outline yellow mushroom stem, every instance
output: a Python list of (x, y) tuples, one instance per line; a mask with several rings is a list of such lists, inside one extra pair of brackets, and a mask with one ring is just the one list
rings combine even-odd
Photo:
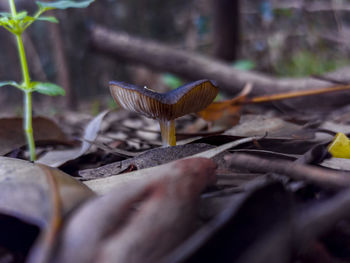
[(175, 146), (176, 144), (175, 125), (175, 120), (159, 120), (160, 128), (162, 139), (163, 146)]

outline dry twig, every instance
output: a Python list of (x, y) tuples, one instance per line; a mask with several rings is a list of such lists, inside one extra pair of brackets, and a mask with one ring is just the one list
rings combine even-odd
[(308, 165), (304, 165), (284, 160), (269, 160), (248, 155), (244, 154), (233, 154), (225, 157), (226, 160), (231, 167), (239, 168), (243, 168), (260, 172), (267, 172), (276, 173), (280, 174), (285, 175), (295, 180), (305, 180), (327, 188), (344, 188), (350, 186), (350, 181), (349, 174), (347, 174)]

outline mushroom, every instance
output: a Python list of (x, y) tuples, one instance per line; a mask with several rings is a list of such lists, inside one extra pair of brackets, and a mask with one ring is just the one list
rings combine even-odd
[(159, 121), (163, 145), (176, 146), (175, 127), (175, 119), (190, 113), (195, 113), (200, 111), (207, 107), (214, 99), (218, 93), (218, 89), (213, 81), (207, 80), (199, 80), (194, 82), (187, 84), (166, 93), (157, 93), (147, 88), (143, 88), (138, 86), (121, 82), (111, 81), (109, 86), (112, 95), (115, 101), (123, 108), (137, 112), (149, 118), (155, 119)]

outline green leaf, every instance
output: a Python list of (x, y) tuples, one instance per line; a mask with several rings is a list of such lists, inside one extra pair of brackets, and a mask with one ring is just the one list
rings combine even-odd
[(50, 16), (40, 16), (42, 17), (39, 17), (35, 20), (45, 21), (55, 23), (59, 23), (59, 22), (56, 17)]
[(26, 17), (22, 19), (23, 24), (24, 23), (31, 22), (37, 20), (33, 17), (31, 16), (26, 16)]
[(5, 12), (0, 12), (0, 16), (3, 17), (8, 17), (6, 18), (12, 17), (11, 13)]
[(76, 8), (84, 8), (90, 5), (94, 0), (73, 1), (71, 0), (59, 0), (57, 1), (48, 2), (44, 2), (38, 1), (36, 2), (40, 9), (57, 9)]
[(9, 86), (7, 85), (12, 86), (19, 88), (20, 85), (16, 82), (14, 81), (1, 81), (0, 83), (0, 87), (5, 86)]
[(11, 14), (7, 13), (0, 12), (0, 26), (7, 25), (8, 25), (9, 17), (11, 17)]
[(6, 23), (8, 20), (8, 18), (4, 17), (0, 17), (0, 23)]
[(33, 91), (35, 91), (46, 95), (53, 96), (61, 95), (65, 95), (65, 90), (59, 86), (55, 84), (51, 83), (36, 82), (32, 82), (32, 87)]
[(28, 13), (26, 11), (22, 11), (22, 12), (17, 13), (15, 17), (13, 18), (19, 20), (20, 20), (24, 19), (27, 15)]

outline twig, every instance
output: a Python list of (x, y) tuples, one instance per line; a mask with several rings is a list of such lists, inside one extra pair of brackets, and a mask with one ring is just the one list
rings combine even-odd
[(275, 101), (289, 99), (301, 97), (312, 96), (330, 93), (341, 91), (348, 90), (350, 89), (350, 85), (340, 85), (332, 87), (319, 89), (309, 90), (298, 91), (283, 93), (267, 95), (260, 96), (249, 99), (244, 100), (240, 103), (246, 104), (255, 103), (261, 103)]
[(350, 178), (348, 173), (343, 173), (337, 172), (330, 170), (312, 166), (300, 164), (284, 160), (269, 160), (244, 154), (234, 154), (225, 157), (225, 159), (228, 163), (230, 167), (243, 168), (255, 171), (262, 172), (269, 172), (281, 174), (285, 175), (295, 180), (305, 180), (327, 188), (344, 188), (350, 186)]

